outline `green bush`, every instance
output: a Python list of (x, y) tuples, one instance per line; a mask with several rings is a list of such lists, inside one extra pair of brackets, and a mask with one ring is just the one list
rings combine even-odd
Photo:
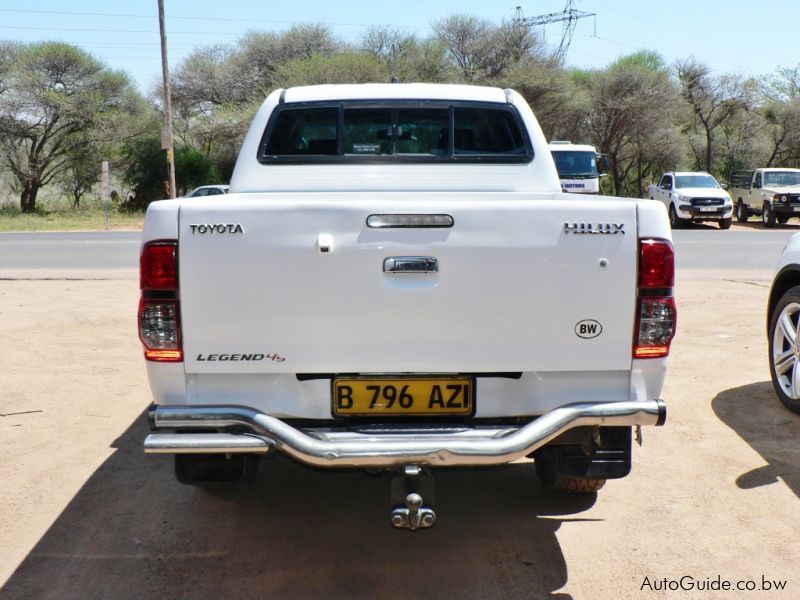
[[(160, 139), (153, 137), (133, 139), (124, 146), (122, 154), (125, 165), (122, 176), (123, 180), (132, 190), (131, 196), (122, 203), (122, 208), (129, 210), (142, 210), (153, 200), (167, 198), (168, 167), (165, 152), (161, 147)], [(210, 159), (190, 147), (183, 146), (175, 148), (176, 189), (179, 196), (193, 188), (202, 185), (219, 183), (219, 177), (215, 166)]]

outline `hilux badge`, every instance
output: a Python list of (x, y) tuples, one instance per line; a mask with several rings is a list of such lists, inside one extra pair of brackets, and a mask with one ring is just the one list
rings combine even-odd
[(577, 235), (610, 235), (625, 234), (625, 223), (572, 223), (564, 222), (563, 227), (563, 233), (566, 235), (572, 234)]

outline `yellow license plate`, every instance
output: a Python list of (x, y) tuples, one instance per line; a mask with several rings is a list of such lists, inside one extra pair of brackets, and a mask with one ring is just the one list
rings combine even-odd
[(452, 377), (406, 378), (334, 378), (332, 388), (334, 416), (435, 416), (439, 415), (470, 416), (474, 411), (474, 378), (465, 376)]

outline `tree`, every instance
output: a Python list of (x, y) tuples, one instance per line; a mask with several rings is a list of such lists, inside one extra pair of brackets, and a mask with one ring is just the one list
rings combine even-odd
[(211, 113), (216, 107), (231, 104), (235, 105), (248, 103), (259, 89), (259, 85), (242, 76), (242, 70), (238, 65), (238, 52), (234, 47), (226, 45), (215, 45), (194, 50), (179, 66), (172, 74), (172, 90), (173, 100), (176, 110), (188, 110), (193, 113)]
[(760, 163), (767, 167), (796, 165), (800, 160), (800, 67), (793, 68), (778, 68), (776, 74), (765, 78), (760, 85), (760, 95), (762, 99), (757, 111), (763, 120), (767, 147), (766, 158)]
[(61, 42), (44, 42), (18, 46), (2, 54), (1, 63), (11, 54), (14, 63), (3, 67), (3, 91), (0, 95), (0, 137), (5, 163), (21, 188), (20, 201), (23, 212), (35, 211), (38, 191), (69, 168), (70, 156), (95, 142), (113, 137), (115, 117), (140, 110), (139, 98), (126, 75), (110, 70), (83, 50)]
[(674, 130), (674, 108), (677, 94), (662, 59), (655, 53), (644, 51), (621, 58), (604, 70), (584, 77), (584, 84), (588, 86), (591, 99), (590, 108), (584, 122), (594, 144), (609, 157), (613, 192), (619, 196), (625, 195), (642, 196), (644, 179), (654, 177), (667, 166), (674, 168), (681, 158)]
[(542, 47), (534, 34), (532, 29), (523, 24), (513, 20), (504, 22), (499, 26), (494, 26), (490, 22), (473, 16), (461, 15), (454, 15), (434, 23), (433, 27), (435, 36), (446, 48), (460, 79), (467, 82), (476, 82), (489, 80), (503, 76), (511, 66), (523, 59), (542, 52)]
[(209, 114), (221, 106), (240, 106), (263, 101), (264, 97), (276, 86), (275, 73), (278, 67), (288, 61), (306, 58), (316, 55), (328, 56), (343, 49), (343, 44), (337, 41), (327, 26), (320, 24), (300, 24), (280, 33), (250, 31), (233, 46), (217, 45), (194, 50), (173, 72), (173, 100), (176, 108)]
[(695, 125), (699, 127), (703, 136), (704, 157), (699, 167), (712, 173), (714, 168), (713, 155), (713, 147), (715, 131), (741, 111), (747, 110), (751, 102), (749, 91), (742, 76), (734, 75), (713, 76), (709, 67), (691, 58), (678, 63), (676, 68), (682, 91), (682, 95), (690, 107), (695, 120)]
[(354, 83), (389, 82), (390, 73), (385, 64), (375, 56), (356, 52), (327, 55), (315, 54), (305, 58), (290, 60), (277, 67), (275, 71), (275, 79), (277, 86), (285, 88), (302, 85), (337, 83)]
[(414, 39), (408, 43), (403, 45), (397, 59), (397, 68), (400, 81), (410, 82), (445, 83), (450, 76), (448, 63), (446, 57), (446, 47), (439, 41), (432, 38), (420, 40)]
[[(167, 176), (167, 169), (159, 137), (152, 136), (134, 139), (127, 142), (122, 151), (124, 166), (122, 170), (122, 181), (132, 189), (132, 196), (125, 201), (126, 209), (139, 210), (146, 208), (150, 201), (166, 197), (165, 183)], [(177, 146), (175, 152), (176, 186), (179, 194), (184, 194), (192, 188), (202, 185), (218, 183), (219, 177), (213, 162), (195, 150), (186, 146)]]
[[(330, 81), (388, 80), (388, 69), (378, 80), (374, 69), (365, 75), (359, 70), (366, 60), (356, 61), (354, 76), (348, 79), (342, 61), (325, 62), (327, 58), (345, 49), (345, 45), (334, 38), (327, 26), (319, 24), (302, 24), (280, 33), (250, 31), (234, 45), (218, 45), (197, 49), (173, 71), (174, 132), (184, 145), (192, 148), (214, 163), (218, 172), (226, 182), (232, 173), (238, 149), (257, 109), (268, 93), (278, 85), (301, 85), (316, 80), (322, 82), (327, 75), (319, 70), (331, 67)], [(281, 69), (287, 62), (301, 70), (302, 75)]]
[(94, 185), (100, 181), (102, 173), (103, 152), (99, 146), (84, 142), (77, 142), (68, 144), (72, 149), (66, 157), (65, 169), (56, 178), (61, 188), (71, 198), (73, 208), (80, 208), (80, 202), (84, 195), (90, 192)]
[(757, 111), (742, 111), (719, 127), (715, 143), (715, 166), (716, 173), (726, 179), (732, 169), (744, 169), (764, 165), (769, 152), (766, 147), (764, 121)]
[(219, 106), (210, 114), (193, 114), (189, 111), (181, 111), (177, 113), (173, 123), (175, 135), (182, 145), (192, 148), (210, 160), (215, 166), (220, 178), (216, 183), (229, 181), (243, 139), (260, 105), (260, 102), (239, 106), (231, 104)]
[(583, 122), (583, 117), (589, 110), (590, 99), (586, 87), (578, 84), (575, 75), (567, 72), (551, 59), (540, 59), (528, 58), (520, 61), (510, 68), (507, 74), (496, 82), (502, 87), (516, 89), (532, 107), (547, 139), (569, 140), (578, 143), (589, 142)]
[(278, 67), (290, 61), (308, 58), (314, 55), (329, 56), (343, 49), (344, 45), (335, 38), (328, 26), (321, 24), (303, 24), (293, 26), (285, 32), (279, 34), (259, 32), (249, 32), (239, 43), (239, 49), (234, 64), (244, 80), (248, 82), (254, 91), (255, 99), (261, 101), (273, 89), (277, 87), (276, 74)]
[(12, 70), (16, 62), (19, 53), (21, 49), (21, 45), (15, 42), (0, 41), (0, 95), (7, 91), (8, 87), (8, 80), (9, 74)]
[(363, 34), (360, 44), (360, 50), (365, 53), (373, 55), (389, 63), (398, 55), (402, 54), (406, 48), (417, 43), (416, 37), (412, 34), (405, 34), (397, 29), (393, 29), (387, 26), (372, 26)]
[(453, 62), (460, 79), (468, 82), (475, 81), (480, 78), (480, 67), (488, 50), (489, 38), (491, 26), (489, 22), (473, 16), (461, 15), (454, 15), (434, 23), (433, 27), (436, 37), (447, 49), (448, 55)]
[(360, 46), (362, 52), (375, 57), (384, 62), (387, 74), (395, 72), (401, 82), (443, 82), (447, 80), (449, 65), (445, 55), (447, 51), (444, 44), (434, 39), (419, 40), (416, 36), (403, 33), (385, 26), (373, 26), (363, 35)]

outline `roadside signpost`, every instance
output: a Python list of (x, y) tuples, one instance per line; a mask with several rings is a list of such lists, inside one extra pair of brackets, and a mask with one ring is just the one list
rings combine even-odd
[(106, 228), (108, 228), (109, 214), (109, 161), (102, 161), (102, 199), (104, 210)]

